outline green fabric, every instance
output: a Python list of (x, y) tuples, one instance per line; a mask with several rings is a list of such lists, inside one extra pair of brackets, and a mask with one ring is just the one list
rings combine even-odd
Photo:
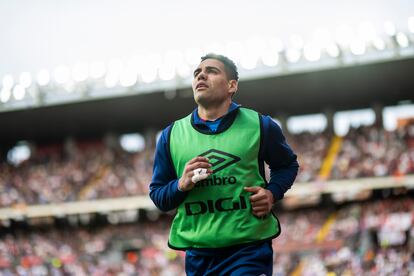
[(241, 107), (231, 127), (221, 133), (213, 134), (204, 134), (196, 130), (191, 124), (191, 115), (175, 122), (173, 126), (170, 138), (170, 150), (172, 159), (178, 178), (180, 178), (187, 162), (197, 156), (205, 156), (213, 166), (214, 174), (207, 179), (197, 183), (194, 189), (190, 191), (186, 199), (177, 209), (177, 213), (172, 224), (169, 240), (170, 247), (179, 249), (192, 248), (219, 248), (273, 238), (279, 234), (279, 224), (277, 218), (270, 214), (264, 218), (258, 218), (253, 215), (249, 199), (250, 194), (242, 189), (248, 186), (265, 186), (265, 181), (259, 171), (258, 159), (260, 144), (260, 123), (258, 113)]

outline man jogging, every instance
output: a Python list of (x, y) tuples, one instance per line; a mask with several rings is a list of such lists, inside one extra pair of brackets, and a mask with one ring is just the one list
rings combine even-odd
[[(191, 114), (173, 123), (163, 130), (156, 149), (152, 182), (150, 186), (150, 197), (160, 210), (167, 211), (178, 208), (170, 230), (169, 247), (186, 251), (186, 262), (185, 267), (187, 275), (272, 275), (273, 259), (273, 252), (271, 240), (280, 234), (280, 224), (271, 209), (275, 201), (283, 198), (285, 192), (292, 186), (299, 167), (296, 157), (286, 141), (279, 126), (268, 116), (263, 116), (250, 109), (244, 108), (233, 102), (232, 98), (238, 87), (238, 73), (234, 62), (222, 55), (209, 54), (201, 58), (201, 62), (194, 72), (194, 77), (192, 86), (197, 107)], [(270, 167), (270, 182), (266, 182), (264, 171), (265, 161)]]

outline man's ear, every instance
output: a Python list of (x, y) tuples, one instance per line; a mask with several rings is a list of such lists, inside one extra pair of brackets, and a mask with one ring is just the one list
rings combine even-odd
[(235, 94), (238, 89), (238, 81), (234, 80), (230, 80), (229, 83), (229, 93), (234, 94)]

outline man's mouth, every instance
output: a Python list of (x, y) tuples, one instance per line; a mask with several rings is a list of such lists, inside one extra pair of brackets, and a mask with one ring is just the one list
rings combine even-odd
[(196, 89), (203, 88), (208, 88), (208, 86), (206, 84), (202, 83), (198, 84), (197, 83)]

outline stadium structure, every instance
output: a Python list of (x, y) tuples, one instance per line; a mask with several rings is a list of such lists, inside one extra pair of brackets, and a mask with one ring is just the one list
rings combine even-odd
[[(167, 249), (167, 235), (172, 213), (161, 214), (147, 196), (157, 132), (171, 122), (189, 113), (194, 107), (191, 88), (191, 69), (198, 61), (183, 63), (186, 55), (175, 52), (155, 66), (150, 62), (155, 56), (133, 58), (129, 61), (114, 60), (107, 64), (78, 65), (77, 69), (59, 68), (52, 74), (41, 72), (35, 77), (25, 74), (17, 81), (10, 75), (4, 76), (0, 96), (1, 163), (0, 170), (0, 274), (68, 275), (183, 275), (183, 253)], [(414, 268), (414, 199), (414, 120), (409, 117), (397, 118), (395, 130), (385, 130), (383, 126), (384, 108), (410, 105), (414, 99), (414, 29), (402, 33), (390, 26), (383, 37), (369, 37), (346, 45), (340, 42), (324, 45), (300, 43), (288, 49), (273, 41), (255, 41), (261, 48), (248, 56), (233, 52), (226, 53), (238, 62), (241, 78), (235, 101), (276, 118), (283, 128), (289, 142), (298, 154), (301, 170), (297, 182), (275, 208), (282, 222), (282, 236), (274, 241), (275, 257), (274, 275), (412, 275)], [(337, 112), (362, 109), (372, 109), (375, 119), (371, 125), (353, 128), (343, 136), (335, 134), (334, 116)], [(294, 116), (321, 113), (327, 121), (323, 132), (289, 133), (288, 121)], [(130, 153), (118, 140), (124, 133), (139, 133), (143, 135), (145, 147)], [(20, 152), (27, 160), (20, 160), (16, 151), (22, 144), (27, 146)]]

